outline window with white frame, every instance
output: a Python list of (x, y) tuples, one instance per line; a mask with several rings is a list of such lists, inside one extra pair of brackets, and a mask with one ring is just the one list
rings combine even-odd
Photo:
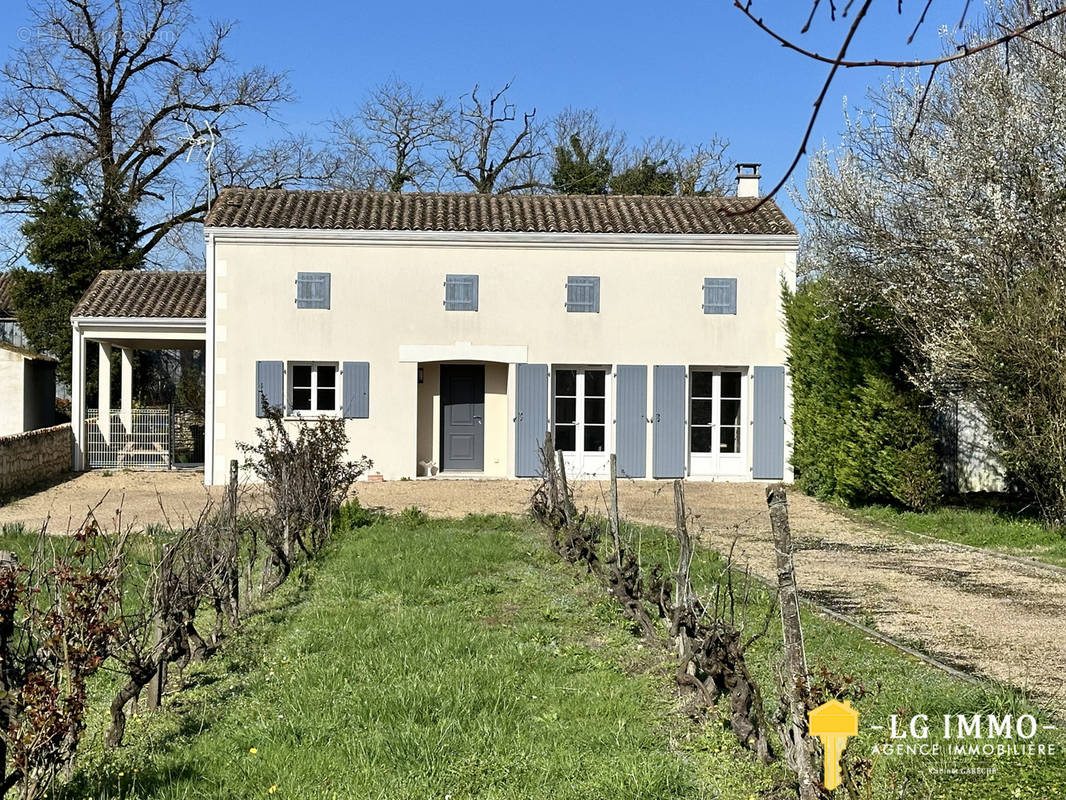
[(692, 371), (691, 376), (690, 423), (690, 445), (692, 453), (708, 453), (713, 452), (712, 446), (713, 438), (713, 406), (714, 402), (713, 391), (713, 372), (707, 371)]
[(740, 454), (742, 441), (742, 373), (738, 371), (691, 370), (690, 416), (690, 449), (692, 454)]
[(334, 362), (304, 362), (289, 364), (290, 385), (289, 408), (293, 414), (332, 414), (338, 411), (338, 364)]
[(719, 414), (720, 425), (719, 432), (719, 452), (733, 454), (741, 452), (741, 402), (742, 374), (737, 371), (724, 371), (720, 373)]
[(606, 370), (601, 368), (559, 368), (554, 371), (554, 442), (556, 447), (565, 452), (604, 452), (606, 445)]

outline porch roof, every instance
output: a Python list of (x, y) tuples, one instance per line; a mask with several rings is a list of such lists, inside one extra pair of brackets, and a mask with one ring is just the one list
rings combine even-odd
[(131, 271), (105, 270), (98, 275), (73, 310), (72, 320), (133, 319), (159, 320), (163, 319), (206, 320), (206, 278), (204, 272), (170, 271)]
[(87, 339), (135, 349), (200, 349), (206, 339), (206, 277), (204, 272), (160, 271), (129, 271), (107, 270), (99, 274), (74, 309), (71, 318), (75, 331)]

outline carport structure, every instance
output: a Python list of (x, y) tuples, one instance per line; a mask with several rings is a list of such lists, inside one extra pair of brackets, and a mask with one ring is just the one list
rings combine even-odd
[[(72, 425), (75, 441), (73, 467), (79, 471), (95, 466), (156, 468), (170, 466), (171, 421), (162, 409), (133, 409), (133, 354), (135, 350), (202, 350), (206, 343), (206, 284), (204, 272), (110, 270), (101, 272), (75, 307), (71, 317), (73, 332), (72, 386)], [(99, 372), (96, 408), (86, 408), (86, 369), (89, 344), (99, 349)], [(111, 363), (116, 348), (121, 362), (119, 409), (111, 409)]]

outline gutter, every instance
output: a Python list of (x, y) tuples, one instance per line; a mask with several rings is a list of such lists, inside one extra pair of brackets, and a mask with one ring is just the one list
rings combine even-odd
[(796, 234), (767, 235), (745, 234), (669, 234), (502, 232), (418, 231), (271, 228), (205, 227), (205, 234), (217, 241), (240, 243), (275, 244), (310, 243), (355, 243), (373, 245), (420, 245), (474, 247), (565, 247), (619, 249), (679, 249), (696, 250), (795, 251), (800, 239)]

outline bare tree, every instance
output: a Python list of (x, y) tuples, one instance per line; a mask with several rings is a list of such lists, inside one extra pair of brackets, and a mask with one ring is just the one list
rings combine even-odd
[(398, 193), (409, 185), (421, 189), (427, 185), (439, 184), (444, 172), (445, 156), (442, 148), (452, 127), (453, 111), (443, 96), (428, 98), (409, 83), (393, 78), (371, 90), (357, 115), (336, 117), (331, 122), (331, 143), (338, 157), (351, 164), (361, 166), (355, 188), (362, 188), (368, 178), (371, 186)]
[[(889, 56), (864, 59), (848, 58), (849, 49), (874, 1), (865, 0), (861, 4), (848, 0), (811, 0), (811, 10), (800, 34), (808, 33), (821, 7), (832, 21), (844, 23), (848, 26), (836, 55), (823, 55), (799, 43), (799, 39), (782, 33), (756, 13), (754, 0), (734, 0), (734, 6), (779, 45), (812, 61), (829, 65), (829, 70), (815, 101), (805, 130), (792, 161), (776, 185), (748, 211), (754, 210), (772, 198), (785, 186), (806, 153), (814, 127), (839, 68), (930, 68), (926, 78), (926, 91), (931, 86), (938, 68), (999, 47), (1009, 51), (1011, 43), (1024, 39), (1050, 22), (1066, 14), (1066, 3), (1057, 2), (1045, 7), (1033, 7), (1028, 0), (992, 0), (989, 5), (992, 24), (967, 27), (967, 18), (971, 10), (971, 0), (965, 0), (956, 28), (957, 38), (952, 49), (933, 57), (907, 59)], [(923, 0), (914, 26), (906, 42), (910, 45), (925, 22), (935, 0)], [(894, 5), (901, 16), (904, 12), (903, 0), (895, 0)]]
[(715, 195), (723, 195), (728, 194), (733, 163), (727, 156), (729, 142), (715, 134), (709, 141), (682, 149), (672, 158), (672, 167), (678, 178), (678, 194), (686, 196)]
[(625, 134), (602, 122), (595, 110), (568, 107), (550, 121), (550, 150), (552, 154), (550, 174), (551, 184), (556, 191), (571, 194), (606, 194), (615, 163), (623, 157), (625, 150)]
[(522, 114), (521, 128), (517, 124), (516, 107), (505, 98), (513, 83), (509, 80), (502, 88), (486, 97), (481, 92), (480, 85), (475, 85), (470, 94), (461, 98), (447, 158), (456, 177), (468, 183), (474, 192), (503, 194), (541, 188), (543, 184), (529, 171), (530, 164), (543, 155), (535, 122), (536, 109)]
[[(34, 40), (17, 50), (0, 74), (7, 84), (0, 98), (0, 137), (15, 153), (4, 165), (0, 199), (8, 209), (20, 210), (41, 193), (41, 168), (61, 152), (80, 165), (101, 229), (108, 232), (133, 214), (140, 224), (132, 248), (142, 259), (179, 227), (202, 220), (207, 207), (203, 180), (183, 163), (199, 136), (209, 128), (224, 140), (239, 128), (248, 114), (266, 115), (291, 97), (285, 75), (260, 67), (242, 71), (230, 67), (225, 51), (232, 24), (217, 24), (207, 31), (197, 30), (188, 0), (33, 0), (30, 10), (35, 26)], [(246, 160), (241, 176), (252, 180), (261, 166), (257, 159)]]
[(729, 175), (732, 165), (727, 156), (728, 142), (715, 134), (708, 142), (691, 146), (667, 137), (650, 137), (624, 152), (616, 160), (616, 169), (611, 189), (625, 193), (694, 196), (701, 195), (722, 195), (727, 193)]
[(569, 145), (572, 137), (577, 136), (587, 153), (601, 153), (612, 162), (619, 160), (625, 155), (627, 134), (601, 120), (596, 109), (567, 107), (557, 114), (550, 122), (551, 143), (553, 147)]

